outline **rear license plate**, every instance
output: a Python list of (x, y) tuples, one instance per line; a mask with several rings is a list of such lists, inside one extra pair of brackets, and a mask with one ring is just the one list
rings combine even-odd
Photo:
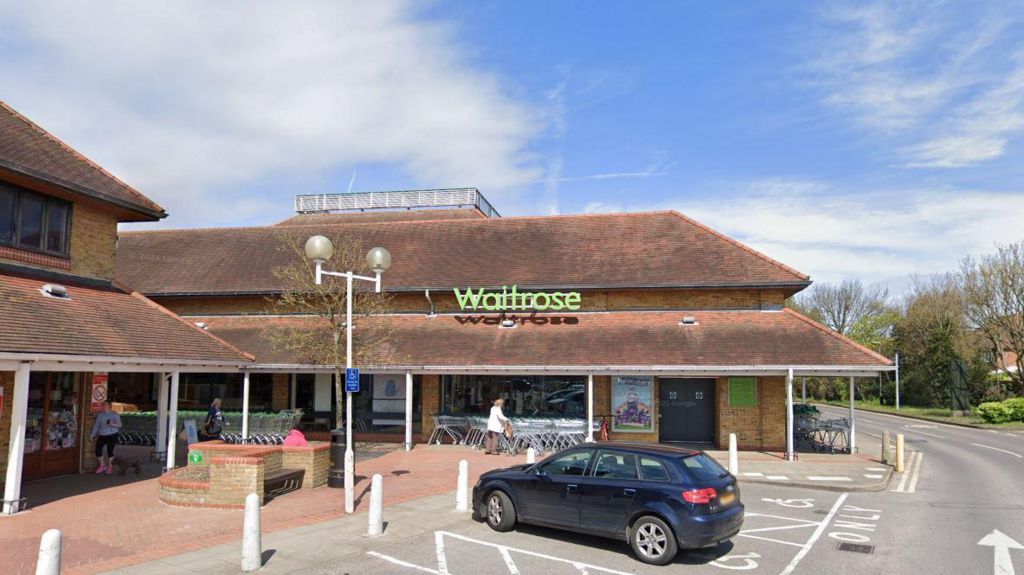
[(730, 505), (735, 502), (736, 497), (734, 493), (730, 492), (722, 493), (719, 499), (721, 505), (726, 506)]

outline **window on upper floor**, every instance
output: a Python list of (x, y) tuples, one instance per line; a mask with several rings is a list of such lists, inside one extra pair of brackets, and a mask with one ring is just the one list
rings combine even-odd
[(71, 205), (66, 201), (41, 195), (27, 190), (6, 184), (0, 182), (0, 245), (4, 245), (62, 256), (67, 256), (69, 248), (70, 222)]

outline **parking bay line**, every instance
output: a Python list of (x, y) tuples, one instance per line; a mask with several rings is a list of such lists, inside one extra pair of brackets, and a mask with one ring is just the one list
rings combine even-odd
[(790, 575), (814, 545), (845, 501), (848, 496), (848, 493), (842, 493), (827, 515), (820, 523), (810, 538), (802, 549), (797, 554), (779, 575)]
[(845, 481), (852, 481), (851, 477), (843, 476), (807, 476), (807, 479), (813, 481), (836, 481), (840, 482)]

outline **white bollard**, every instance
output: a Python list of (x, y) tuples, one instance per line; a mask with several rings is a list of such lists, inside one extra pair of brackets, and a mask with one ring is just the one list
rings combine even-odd
[(536, 459), (536, 453), (535, 448), (531, 447), (527, 449), (527, 464), (531, 464), (535, 463)]
[(903, 472), (905, 463), (904, 454), (904, 436), (901, 432), (896, 435), (896, 459), (895, 472)]
[(246, 497), (244, 515), (241, 568), (243, 572), (256, 571), (262, 567), (261, 524), (260, 511), (260, 496), (255, 493), (251, 493)]
[(891, 460), (891, 437), (889, 431), (883, 431), (882, 437), (881, 454), (881, 462), (884, 464), (889, 464)]
[(738, 458), (737, 439), (735, 433), (729, 433), (729, 471), (732, 475), (737, 476), (739, 472), (738, 465)]
[(469, 481), (468, 460), (462, 460), (459, 462), (458, 481), (456, 499), (456, 512), (469, 512)]
[(36, 575), (59, 575), (61, 563), (62, 531), (55, 529), (50, 529), (45, 532), (41, 538), (37, 563), (36, 568)]
[(382, 507), (383, 497), (383, 477), (379, 474), (373, 474), (371, 482), (370, 507), (368, 517), (368, 530), (367, 532), (369, 536), (378, 536), (383, 534), (383, 511)]

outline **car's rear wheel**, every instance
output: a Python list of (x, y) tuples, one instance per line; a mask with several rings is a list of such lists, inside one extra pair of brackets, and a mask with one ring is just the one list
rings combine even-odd
[(507, 494), (499, 490), (490, 493), (487, 498), (485, 504), (485, 515), (488, 525), (497, 532), (506, 532), (512, 529), (516, 522), (516, 511), (513, 503)]
[(630, 544), (637, 558), (646, 563), (654, 565), (665, 565), (673, 561), (678, 551), (678, 544), (674, 534), (669, 526), (662, 520), (654, 516), (644, 516), (635, 521), (630, 531)]

